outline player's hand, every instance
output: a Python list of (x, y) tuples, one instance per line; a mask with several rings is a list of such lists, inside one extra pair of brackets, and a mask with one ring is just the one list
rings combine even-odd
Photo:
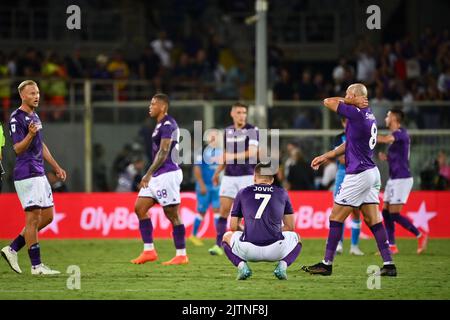
[(141, 178), (140, 187), (143, 188), (147, 188), (151, 179), (151, 176), (147, 175), (144, 175), (142, 179)]
[(30, 122), (29, 126), (28, 127), (29, 134), (34, 137), (35, 135), (36, 137), (36, 135), (39, 130), (38, 126), (34, 122)]
[(364, 108), (368, 106), (368, 101), (367, 97), (359, 96), (354, 98), (353, 97), (354, 105), (357, 106), (359, 108)]
[(200, 187), (200, 194), (205, 195), (207, 193), (207, 189), (205, 185), (206, 184), (201, 184)]
[(317, 171), (321, 165), (327, 161), (329, 159), (322, 155), (317, 157), (312, 160), (311, 165), (312, 169)]
[(385, 153), (383, 152), (379, 152), (378, 155), (379, 160), (384, 161), (388, 160), (387, 159), (387, 157)]
[(65, 181), (67, 177), (66, 171), (60, 167), (59, 167), (55, 169), (56, 176), (63, 181)]
[(215, 173), (213, 176), (212, 181), (214, 186), (218, 186), (219, 184), (219, 175)]

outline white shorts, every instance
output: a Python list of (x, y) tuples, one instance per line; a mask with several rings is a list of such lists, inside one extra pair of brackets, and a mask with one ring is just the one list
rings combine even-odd
[(335, 198), (335, 203), (345, 206), (350, 206), (358, 208), (364, 204), (379, 204), (379, 193), (381, 185), (380, 173), (377, 167), (364, 171), (358, 174), (346, 174), (343, 182)]
[(31, 207), (48, 208), (54, 206), (52, 191), (51, 187), (46, 177), (47, 176), (41, 176), (37, 177), (34, 177), (17, 181), (14, 181), (15, 188), (22, 206), (25, 209)]
[(166, 206), (170, 205), (179, 204), (181, 200), (180, 193), (180, 185), (183, 179), (183, 174), (181, 169), (174, 171), (164, 173), (156, 177), (152, 177), (147, 188), (141, 188), (139, 192), (138, 197), (149, 197), (154, 199), (162, 206)]
[(279, 261), (287, 256), (296, 246), (300, 239), (299, 235), (295, 232), (287, 231), (282, 232), (284, 239), (267, 246), (258, 246), (251, 243), (239, 240), (243, 232), (241, 231), (237, 231), (232, 234), (231, 242), (232, 252), (244, 260), (256, 262), (261, 261)]
[(235, 198), (239, 190), (246, 187), (251, 185), (254, 183), (253, 179), (253, 175), (247, 175), (245, 176), (223, 176), (221, 182), (219, 194), (220, 197), (224, 197)]
[(389, 179), (387, 182), (384, 193), (384, 202), (394, 205), (402, 204), (406, 204), (411, 190), (413, 185), (413, 177), (408, 178), (396, 179)]

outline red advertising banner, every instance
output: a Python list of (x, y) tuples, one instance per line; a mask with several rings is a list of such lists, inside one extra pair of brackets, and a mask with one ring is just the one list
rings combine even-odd
[[(40, 232), (40, 238), (140, 238), (137, 218), (134, 212), (134, 204), (137, 194), (131, 193), (61, 193), (54, 194), (55, 208), (54, 219), (52, 223)], [(430, 233), (430, 237), (439, 238), (450, 238), (450, 192), (412, 192), (408, 202), (402, 213), (408, 216), (416, 226)], [(329, 227), (328, 218), (332, 210), (333, 200), (331, 192), (300, 192), (290, 192), (290, 196), (295, 212), (296, 229), (302, 238), (314, 237), (323, 238), (327, 236)], [(0, 239), (10, 239), (16, 236), (23, 226), (25, 219), (20, 203), (16, 194), (0, 194)], [(196, 213), (196, 198), (195, 193), (186, 192), (182, 194), (180, 213), (189, 235), (192, 229)], [(154, 228), (154, 237), (159, 238), (170, 238), (172, 229), (170, 223), (165, 217), (161, 206), (154, 206), (149, 212)], [(212, 212), (209, 210), (199, 230), (199, 237), (215, 237), (215, 231)], [(372, 236), (369, 229), (364, 224), (360, 235), (364, 238)], [(397, 226), (398, 236), (411, 236), (408, 232)], [(350, 219), (347, 219), (346, 232), (350, 233)]]

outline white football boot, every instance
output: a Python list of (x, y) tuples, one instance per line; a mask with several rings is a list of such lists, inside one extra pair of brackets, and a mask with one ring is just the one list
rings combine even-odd
[(1, 254), (7, 262), (11, 268), (11, 269), (17, 273), (21, 274), (22, 272), (18, 264), (18, 257), (17, 252), (16, 252), (9, 246), (7, 246), (1, 249)]
[(364, 255), (364, 251), (363, 253), (358, 246), (356, 246), (352, 245), (350, 249), (350, 253), (351, 255), (362, 256)]
[(60, 271), (52, 270), (47, 266), (42, 263), (34, 267), (33, 265), (31, 268), (31, 274), (34, 275), (53, 275), (60, 274)]

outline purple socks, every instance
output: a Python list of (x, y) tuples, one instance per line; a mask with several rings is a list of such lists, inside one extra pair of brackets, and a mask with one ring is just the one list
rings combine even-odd
[(139, 223), (139, 228), (143, 242), (147, 244), (152, 243), (153, 243), (153, 228), (152, 224), (151, 219), (147, 218), (149, 219), (140, 220)]
[(376, 240), (378, 248), (382, 257), (383, 261), (386, 263), (392, 263), (392, 259), (391, 254), (389, 247), (389, 243), (387, 237), (386, 231), (384, 228), (382, 223), (381, 222), (377, 224), (376, 224), (371, 227), (370, 228)]
[(302, 247), (301, 243), (298, 243), (294, 249), (285, 257), (281, 260), (286, 262), (287, 266), (290, 266), (296, 259), (300, 253)]
[(36, 266), (41, 264), (40, 251), (40, 247), (38, 243), (36, 243), (32, 245), (28, 251), (28, 252), (32, 266)]
[(344, 225), (343, 223), (336, 221), (330, 221), (330, 228), (328, 238), (326, 245), (326, 249), (325, 254), (324, 261), (331, 263), (333, 262), (336, 251), (337, 245), (341, 238)]
[(175, 247), (177, 249), (184, 249), (186, 248), (185, 237), (185, 228), (184, 224), (179, 224), (181, 225), (173, 226), (173, 231), (172, 233), (174, 241)]
[(222, 242), (222, 246), (226, 255), (231, 262), (237, 267), (238, 266), (240, 262), (245, 261), (239, 257), (232, 252), (232, 249), (227, 242)]
[(10, 246), (15, 252), (19, 252), (19, 250), (23, 248), (25, 245), (25, 238), (21, 235), (19, 234), (12, 242), (10, 245)]
[(227, 226), (227, 218), (219, 217), (216, 224), (216, 229), (217, 235), (216, 240), (216, 244), (220, 247), (222, 244), (223, 235), (225, 234)]

